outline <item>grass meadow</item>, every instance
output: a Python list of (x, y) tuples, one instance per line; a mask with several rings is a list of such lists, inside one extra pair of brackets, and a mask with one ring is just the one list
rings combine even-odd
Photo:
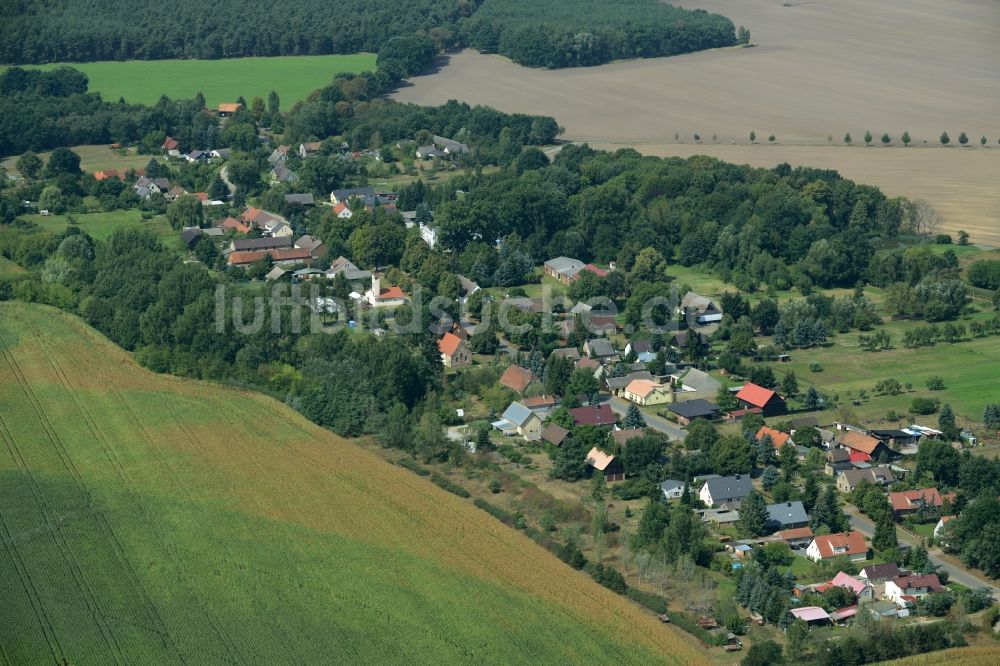
[(705, 655), (675, 630), (561, 562), (525, 537), (459, 498), (307, 422), (285, 406), (265, 396), (152, 373), (138, 367), (128, 355), (71, 315), (44, 306), (0, 302), (0, 577), (5, 591), (0, 610), (0, 643), (5, 663), (409, 663), (705, 663)]
[[(200, 91), (211, 108), (222, 102), (231, 102), (242, 96), (249, 101), (256, 95), (266, 99), (271, 90), (277, 92), (285, 109), (331, 81), (336, 74), (358, 72), (375, 69), (375, 54), (360, 53), (345, 55), (259, 57), (206, 60), (109, 61), (70, 64), (90, 77), (90, 92), (99, 92), (107, 101), (115, 101), (121, 97), (132, 103), (154, 104), (162, 94), (172, 98), (191, 98)], [(54, 64), (41, 66), (47, 68), (58, 66)]]
[(36, 224), (48, 231), (61, 232), (70, 224), (71, 217), (81, 229), (97, 240), (105, 240), (113, 233), (122, 228), (136, 226), (149, 230), (166, 244), (172, 245), (168, 237), (177, 237), (178, 233), (171, 229), (164, 216), (156, 216), (149, 220), (143, 220), (139, 209), (129, 209), (104, 212), (44, 216), (39, 214), (24, 215), (23, 218)]
[[(106, 144), (98, 145), (81, 145), (69, 147), (72, 151), (81, 157), (81, 168), (84, 172), (89, 173), (107, 169), (117, 169), (121, 171), (144, 169), (154, 155), (139, 155), (134, 148), (124, 148), (112, 149)], [(16, 172), (16, 162), (20, 155), (13, 155), (0, 162), (0, 167), (12, 174)], [(47, 162), (51, 153), (47, 152), (37, 153), (41, 159)]]

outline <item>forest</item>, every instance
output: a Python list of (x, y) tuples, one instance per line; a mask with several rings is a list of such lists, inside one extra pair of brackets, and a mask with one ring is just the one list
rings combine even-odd
[(296, 0), (278, 4), (254, 0), (206, 4), (192, 0), (177, 0), (165, 14), (159, 6), (144, 6), (117, 0), (89, 4), (66, 0), (12, 0), (0, 8), (0, 63), (11, 64), (183, 58), (212, 59), (253, 56), (314, 55), (378, 52), (391, 38), (419, 34), (430, 36), (439, 50), (469, 45), (486, 53), (501, 53), (524, 65), (549, 68), (594, 65), (624, 58), (665, 56), (736, 44), (736, 33), (729, 19), (700, 10), (679, 9), (653, 0), (619, 0), (611, 4), (597, 0), (558, 0), (542, 3), (518, 0)]
[(467, 44), (484, 53), (500, 53), (525, 66), (552, 68), (599, 65), (620, 59), (667, 56), (737, 44), (734, 24), (725, 17), (700, 10), (681, 9), (655, 0), (619, 0), (612, 2), (597, 0), (556, 0), (542, 3), (529, 0), (486, 0), (469, 21), (463, 23), (461, 35)]
[(174, 0), (167, 11), (160, 5), (144, 5), (118, 0), (85, 3), (74, 0), (9, 0), (0, 5), (0, 63), (15, 64), (109, 60), (187, 58), (212, 59), (249, 56), (316, 55), (339, 53), (376, 52), (392, 37), (433, 31), (444, 47), (449, 45), (459, 19), (472, 13), (476, 0), (292, 0), (280, 3), (252, 0), (237, 2), (204, 3), (197, 0)]

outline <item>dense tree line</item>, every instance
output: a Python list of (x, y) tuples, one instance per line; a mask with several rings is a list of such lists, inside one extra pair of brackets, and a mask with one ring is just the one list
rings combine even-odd
[(665, 56), (733, 45), (737, 40), (735, 28), (729, 18), (699, 10), (682, 9), (651, 0), (619, 0), (615, 2), (596, 0), (553, 0), (541, 3), (530, 0), (486, 0), (470, 20), (464, 23), (461, 34), (469, 45), (483, 52), (502, 54), (525, 66), (553, 68), (600, 65), (618, 59)]
[(195, 0), (176, 0), (166, 12), (162, 6), (145, 6), (118, 0), (84, 4), (68, 0), (17, 0), (4, 3), (0, 13), (0, 63), (17, 64), (107, 60), (185, 58), (211, 59), (250, 56), (311, 55), (339, 53), (376, 52), (391, 39), (422, 31), (433, 34), (442, 47), (451, 46), (460, 20), (473, 12), (478, 0), (295, 0), (279, 3), (251, 0), (238, 3), (206, 3)]

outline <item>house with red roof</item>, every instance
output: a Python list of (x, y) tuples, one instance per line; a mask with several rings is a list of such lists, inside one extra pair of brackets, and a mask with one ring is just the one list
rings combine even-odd
[(373, 274), (371, 278), (371, 288), (365, 293), (364, 298), (372, 307), (397, 307), (406, 304), (406, 296), (400, 287), (396, 286), (391, 286), (383, 287), (381, 284), (381, 276)]
[(944, 501), (937, 488), (925, 488), (916, 490), (902, 491), (889, 493), (889, 500), (895, 515), (898, 518), (917, 513), (921, 508), (940, 508)]
[(868, 462), (883, 458), (892, 459), (900, 455), (891, 449), (881, 440), (860, 431), (851, 429), (852, 430), (841, 430), (837, 435), (836, 441), (849, 451), (851, 462)]
[(861, 532), (857, 531), (816, 536), (806, 550), (806, 556), (815, 562), (840, 557), (846, 557), (852, 561), (861, 561), (865, 559), (867, 554), (867, 547), (864, 536)]
[(533, 383), (537, 381), (537, 377), (529, 370), (517, 365), (510, 365), (501, 376), (499, 381), (500, 385), (518, 393), (522, 393)]
[(774, 391), (749, 382), (748, 381), (735, 396), (743, 408), (750, 409), (755, 408), (760, 409), (764, 417), (787, 414), (787, 407), (784, 399)]
[(446, 332), (438, 342), (438, 347), (441, 354), (443, 366), (451, 368), (462, 367), (470, 365), (472, 361), (472, 355), (467, 343), (462, 339), (450, 332)]
[(617, 420), (609, 404), (603, 404), (595, 406), (588, 406), (571, 409), (570, 412), (574, 420), (575, 425), (614, 426)]
[(867, 581), (861, 580), (841, 571), (825, 586), (818, 586), (816, 590), (821, 592), (830, 587), (836, 586), (843, 587), (852, 591), (859, 600), (870, 600), (874, 598), (874, 589)]
[(810, 527), (802, 527), (784, 530), (777, 532), (776, 535), (794, 549), (806, 547), (811, 543), (814, 537), (814, 533)]
[(791, 440), (791, 436), (788, 434), (766, 426), (762, 426), (756, 433), (755, 438), (758, 442), (766, 436), (770, 437), (775, 449), (779, 451)]
[(177, 140), (169, 136), (167, 136), (162, 145), (162, 149), (169, 151), (178, 149), (179, 143)]

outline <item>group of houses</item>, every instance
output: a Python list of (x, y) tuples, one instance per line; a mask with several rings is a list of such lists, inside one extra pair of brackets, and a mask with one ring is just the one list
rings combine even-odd
[(191, 163), (196, 163), (215, 160), (225, 160), (232, 156), (232, 150), (227, 148), (219, 148), (208, 150), (191, 150), (183, 154), (179, 149), (180, 144), (178, 140), (168, 135), (161, 146), (166, 153), (168, 157), (185, 161)]
[(430, 144), (422, 145), (418, 146), (415, 151), (416, 158), (424, 160), (436, 159), (452, 159), (457, 156), (469, 153), (469, 148), (466, 144), (440, 136), (434, 135)]

